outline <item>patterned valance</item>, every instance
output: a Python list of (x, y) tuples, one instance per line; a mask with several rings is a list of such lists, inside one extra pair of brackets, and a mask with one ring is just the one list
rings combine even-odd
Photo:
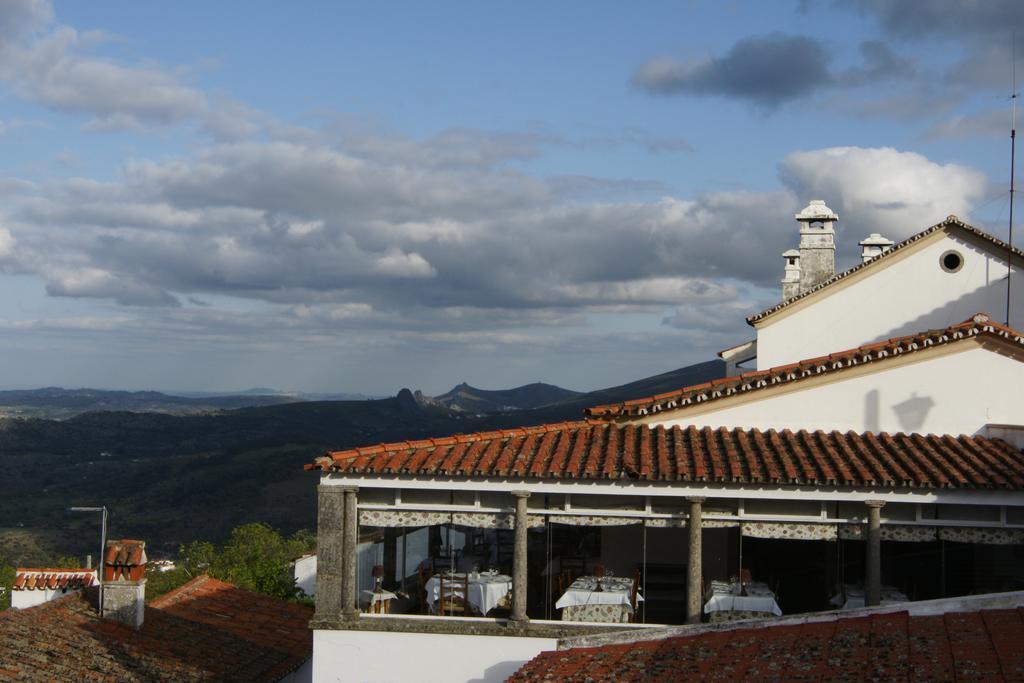
[(687, 520), (684, 518), (649, 518), (644, 520), (646, 526), (654, 528), (685, 528), (687, 525)]
[[(515, 513), (459, 512), (451, 514), (451, 520), (453, 524), (461, 526), (490, 529), (514, 529), (515, 523)], [(545, 524), (544, 517), (539, 515), (527, 515), (527, 528), (542, 528)]]
[(452, 518), (452, 513), (447, 512), (427, 511), (393, 510), (359, 510), (359, 525), (364, 526), (391, 527), (417, 527), (439, 525), (450, 523)]
[(941, 527), (938, 531), (938, 536), (941, 540), (954, 542), (1001, 545), (1009, 545), (1024, 544), (1024, 529), (953, 527)]
[(741, 526), (741, 532), (743, 536), (754, 538), (781, 539), (825, 541), (835, 541), (837, 537), (837, 528), (835, 524), (810, 523), (796, 523), (790, 522), (786, 523), (764, 522), (743, 522)]
[[(881, 525), (880, 530), (880, 539), (884, 541), (915, 542), (931, 542), (936, 540), (936, 528), (931, 526), (909, 525)], [(866, 524), (844, 524), (839, 527), (839, 538), (845, 540), (865, 540), (867, 535)]]
[(701, 525), (703, 529), (728, 528), (734, 528), (740, 525), (739, 521), (702, 518)]
[[(492, 529), (514, 529), (514, 513), (420, 511), (412, 510), (359, 510), (359, 525), (371, 527), (415, 527), (450, 524), (469, 527)], [(528, 528), (539, 528), (545, 525), (544, 517), (539, 515), (528, 515)]]
[(559, 524), (579, 526), (617, 526), (637, 524), (641, 524), (644, 519), (637, 517), (623, 517), (588, 515), (549, 515), (548, 520), (554, 524)]

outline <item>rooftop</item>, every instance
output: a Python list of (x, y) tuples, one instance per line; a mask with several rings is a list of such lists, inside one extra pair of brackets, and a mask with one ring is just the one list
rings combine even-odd
[[(1012, 605), (997, 609), (952, 610), (933, 614), (872, 609), (850, 616), (835, 613), (824, 617), (731, 625), (709, 630), (694, 629), (697, 633), (658, 638), (652, 633), (631, 634), (612, 644), (542, 652), (508, 680), (519, 683), (538, 681), (577, 681), (778, 680), (913, 680), (944, 681), (961, 680), (1020, 681), (1024, 676), (1024, 610), (1017, 600), (1005, 600)], [(638, 642), (632, 638), (655, 638)]]
[(975, 436), (855, 433), (695, 428), (585, 422), (581, 421), (405, 442), (327, 453), (306, 468), (356, 475), (391, 475), (540, 478), (545, 479), (621, 479), (655, 481), (887, 487), (1024, 489), (1024, 461), (1019, 450), (1001, 440)]
[(69, 680), (88, 681), (133, 680), (162, 681), (275, 681), (304, 664), (312, 656), (312, 632), (307, 628), (313, 609), (244, 590), (204, 575), (146, 605), (145, 622), (138, 632), (118, 622), (100, 619), (95, 609), (95, 589), (63, 597), (32, 608), (0, 612), (0, 679), (35, 681)]
[(1024, 252), (981, 230), (962, 221), (956, 215), (950, 215), (943, 221), (920, 232), (894, 245), (876, 257), (856, 265), (795, 296), (781, 302), (747, 318), (747, 323), (753, 325), (796, 302), (810, 296), (855, 273), (885, 262), (898, 252), (932, 234), (948, 228), (959, 229), (987, 243), (1004, 253), (1011, 252), (1019, 258), (1024, 259)]
[(944, 328), (897, 337), (820, 357), (758, 371), (752, 371), (656, 395), (588, 408), (585, 412), (592, 417), (604, 419), (631, 418), (716, 400), (737, 394), (763, 390), (780, 384), (796, 382), (819, 375), (838, 372), (858, 366), (928, 349), (935, 346), (950, 345), (970, 339), (985, 337), (1002, 340), (1024, 348), (1024, 333), (995, 322), (985, 313), (978, 313), (962, 323)]

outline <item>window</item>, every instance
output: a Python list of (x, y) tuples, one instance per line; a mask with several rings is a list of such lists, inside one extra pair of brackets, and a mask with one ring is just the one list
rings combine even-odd
[(953, 273), (957, 272), (962, 268), (964, 261), (963, 257), (958, 251), (952, 250), (944, 252), (940, 258), (940, 265), (946, 272)]

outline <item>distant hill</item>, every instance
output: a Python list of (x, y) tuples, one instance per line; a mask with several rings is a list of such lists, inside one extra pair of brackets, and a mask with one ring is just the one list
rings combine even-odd
[(291, 396), (277, 394), (273, 395), (248, 394), (242, 395), (212, 395), (197, 397), (176, 396), (155, 391), (124, 391), (83, 388), (77, 389), (67, 389), (59, 387), (48, 387), (38, 389), (0, 391), (0, 417), (37, 417), (51, 419), (66, 419), (89, 411), (113, 411), (156, 412), (177, 415), (186, 415), (256, 406), (277, 405), (301, 400)]
[[(165, 554), (194, 539), (222, 540), (234, 525), (263, 520), (286, 532), (315, 527), (316, 474), (303, 471), (302, 466), (326, 450), (580, 418), (584, 407), (662, 392), (722, 376), (725, 364), (713, 361), (583, 395), (548, 385), (529, 385), (514, 390), (489, 392), (461, 386), (451, 396), (496, 397), (490, 405), (508, 406), (513, 400), (538, 407), (480, 413), (417, 400), (409, 390), (381, 400), (292, 402), (191, 415), (123, 411), (87, 412), (60, 421), (25, 417), (0, 420), (0, 559), (28, 563), (48, 559), (40, 554), (89, 553), (94, 545), (95, 520), (87, 516), (68, 516), (65, 508), (75, 505), (106, 505), (111, 511), (109, 536), (140, 537)], [(165, 395), (154, 392), (103, 392), (151, 395), (162, 401)], [(563, 396), (562, 402), (544, 404)]]
[(430, 405), (440, 405), (454, 411), (473, 413), (496, 413), (535, 408), (565, 402), (584, 394), (544, 383), (534, 383), (507, 390), (484, 390), (473, 387), (466, 383), (461, 383), (446, 393), (435, 397), (426, 397), (420, 392), (415, 392), (415, 397), (418, 402)]

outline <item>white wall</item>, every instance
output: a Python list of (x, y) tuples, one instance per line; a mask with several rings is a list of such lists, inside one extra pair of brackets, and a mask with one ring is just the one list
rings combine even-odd
[(370, 631), (314, 630), (313, 680), (319, 683), (333, 682), (372, 683), (458, 683), (463, 682), (486, 683), (503, 681), (525, 663), (541, 652), (556, 649), (557, 639), (520, 637), (478, 636), (420, 633), (394, 633)]
[[(987, 424), (1024, 425), (1024, 363), (984, 348), (974, 341), (964, 341), (950, 347), (915, 352), (896, 360), (885, 360), (786, 385), (753, 391), (745, 403), (734, 402), (735, 398), (720, 399), (703, 406), (670, 411), (645, 418), (642, 422), (664, 425), (823, 430), (909, 432), (947, 434), (975, 434)], [(886, 371), (866, 372), (874, 367)]]
[[(889, 257), (898, 261), (883, 267), (869, 267), (865, 272), (866, 277), (847, 286), (842, 280), (807, 299), (807, 305), (794, 304), (769, 318), (757, 328), (757, 368), (765, 369), (857, 347), (868, 343), (963, 322), (976, 312), (988, 312), (994, 321), (1003, 322), (1005, 317), (1006, 260), (954, 234), (936, 234), (919, 252), (914, 245), (904, 248), (910, 253), (904, 258), (902, 250)], [(1024, 328), (1024, 271), (1015, 266), (1011, 283), (1013, 287), (1011, 324), (1018, 329)], [(956, 273), (945, 272), (939, 265), (941, 255), (952, 248), (963, 255), (965, 265)]]
[(32, 590), (13, 590), (12, 594), (11, 607), (21, 609), (35, 606), (66, 595), (71, 594), (78, 593), (78, 590), (63, 591), (59, 589), (45, 589), (41, 590), (36, 589)]

